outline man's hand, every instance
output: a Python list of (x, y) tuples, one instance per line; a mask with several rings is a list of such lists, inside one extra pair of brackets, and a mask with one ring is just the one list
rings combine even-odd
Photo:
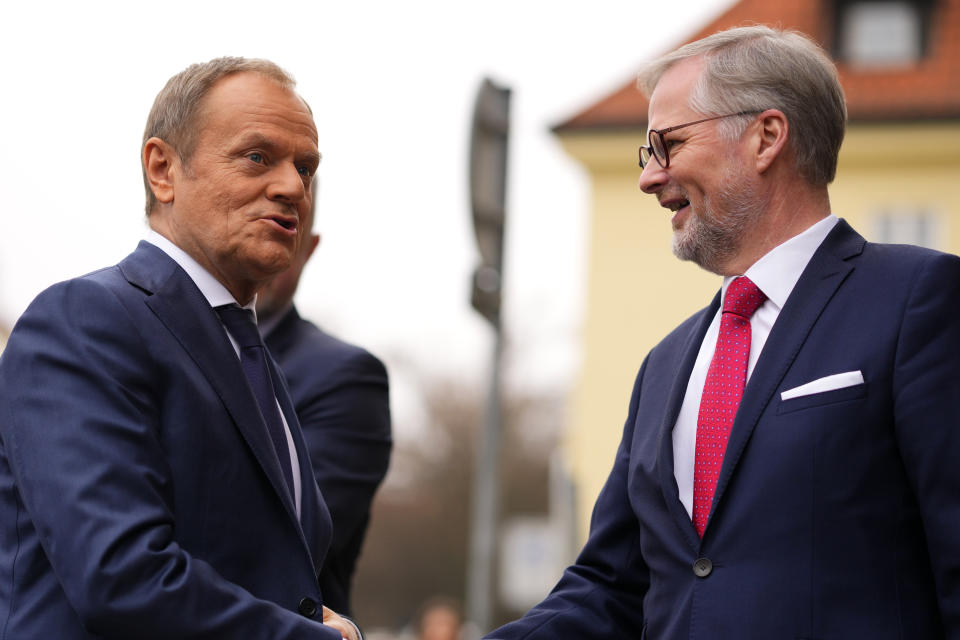
[(344, 640), (362, 640), (357, 627), (349, 620), (337, 614), (327, 607), (323, 605), (322, 612), (322, 620), (324, 624), (333, 628), (340, 632)]

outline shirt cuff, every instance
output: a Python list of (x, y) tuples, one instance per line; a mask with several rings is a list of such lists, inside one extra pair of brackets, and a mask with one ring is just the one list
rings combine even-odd
[(356, 632), (358, 640), (364, 640), (362, 633), (360, 629), (356, 623), (351, 619), (345, 616), (339, 616), (350, 624)]

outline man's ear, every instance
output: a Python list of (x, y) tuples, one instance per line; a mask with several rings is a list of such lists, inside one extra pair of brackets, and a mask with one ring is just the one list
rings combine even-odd
[(175, 166), (179, 163), (179, 156), (172, 146), (161, 139), (156, 137), (152, 137), (146, 141), (143, 151), (143, 164), (147, 180), (156, 200), (161, 203), (168, 204), (174, 200), (174, 178), (173, 174)]
[(763, 173), (772, 165), (775, 160), (784, 150), (788, 139), (789, 129), (788, 121), (782, 111), (771, 109), (763, 112), (760, 117), (759, 124), (759, 140), (756, 150), (756, 168), (759, 173)]
[(308, 239), (309, 245), (307, 249), (307, 254), (306, 258), (309, 259), (317, 247), (321, 239), (319, 233), (311, 233)]

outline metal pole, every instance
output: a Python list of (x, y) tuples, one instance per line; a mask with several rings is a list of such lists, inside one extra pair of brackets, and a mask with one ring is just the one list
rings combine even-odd
[(494, 332), (493, 349), (485, 428), (478, 436), (473, 499), (466, 607), (468, 620), (484, 631), (490, 630), (493, 608), (493, 572), (499, 516), (499, 466), (502, 412), (501, 401), (501, 365), (503, 346), (501, 315), (503, 260), (503, 239), (506, 214), (505, 206), (509, 125), (510, 89), (497, 86), (488, 79), (484, 79), (476, 98), (471, 136), (470, 161), (470, 184), (472, 216), (481, 262), (474, 272), (471, 303), (489, 322)]
[(496, 534), (499, 512), (499, 458), (501, 434), (501, 410), (500, 377), (502, 353), (502, 332), (498, 323), (494, 328), (494, 337), (491, 378), (487, 404), (486, 427), (480, 437), (476, 461), (472, 515), (472, 529), (467, 596), (467, 609), (468, 619), (476, 624), (482, 632), (490, 631), (493, 606), (492, 595), (493, 570), (496, 546)]

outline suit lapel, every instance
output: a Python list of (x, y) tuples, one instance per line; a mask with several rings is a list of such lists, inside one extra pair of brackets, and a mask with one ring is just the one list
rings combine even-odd
[(235, 352), (209, 303), (187, 274), (162, 250), (142, 241), (137, 250), (120, 264), (120, 269), (131, 284), (154, 294), (144, 301), (181, 345), (207, 379), (223, 403), (244, 439), (260, 465), (291, 518), (298, 522), (295, 508), (270, 438)]
[(745, 389), (731, 432), (714, 497), (710, 521), (720, 502), (749, 440), (763, 413), (806, 340), (816, 321), (854, 267), (848, 260), (861, 252), (865, 241), (845, 221), (840, 220), (815, 253), (788, 298), (773, 327)]
[(659, 429), (658, 456), (657, 462), (660, 484), (665, 502), (685, 540), (692, 549), (697, 549), (701, 541), (690, 517), (679, 498), (679, 491), (675, 475), (673, 441), (672, 435), (686, 392), (690, 376), (700, 350), (703, 339), (720, 305), (720, 293), (718, 292), (709, 306), (701, 312), (701, 316), (694, 329), (688, 336), (678, 355), (680, 365), (672, 382), (663, 419)]

